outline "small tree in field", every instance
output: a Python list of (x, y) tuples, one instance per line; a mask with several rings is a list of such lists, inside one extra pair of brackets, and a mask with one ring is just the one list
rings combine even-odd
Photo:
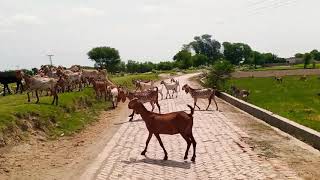
[(110, 72), (114, 72), (113, 73), (117, 70), (117, 66), (120, 62), (120, 56), (118, 50), (115, 49), (110, 47), (96, 47), (89, 51), (87, 54), (91, 60), (95, 61), (97, 67), (98, 66), (100, 68), (106, 69)]
[(306, 53), (303, 58), (304, 62), (304, 69), (308, 68), (307, 67), (307, 65), (309, 65), (312, 58), (311, 54), (310, 53)]
[(233, 66), (230, 62), (223, 59), (215, 62), (211, 68), (207, 81), (207, 85), (208, 85), (211, 87), (215, 87), (219, 89), (223, 89), (225, 86), (226, 81), (230, 78), (231, 73), (234, 71), (234, 67)]

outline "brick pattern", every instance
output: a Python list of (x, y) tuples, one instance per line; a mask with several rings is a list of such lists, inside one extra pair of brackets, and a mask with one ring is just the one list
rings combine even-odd
[[(296, 174), (289, 169), (285, 164), (275, 160), (269, 161), (258, 156), (246, 143), (241, 140), (243, 137), (247, 137), (246, 133), (242, 131), (234, 125), (225, 117), (223, 112), (211, 111), (196, 111), (194, 117), (194, 126), (193, 128), (194, 136), (197, 142), (197, 155), (196, 162), (192, 163), (190, 160), (193, 150), (191, 146), (187, 162), (183, 160), (184, 154), (186, 147), (186, 143), (180, 135), (161, 135), (162, 140), (167, 151), (169, 160), (164, 162), (162, 159), (164, 154), (156, 138), (153, 136), (150, 142), (146, 156), (139, 155), (143, 151), (148, 134), (148, 132), (143, 121), (141, 121), (140, 116), (136, 116), (134, 122), (122, 124), (117, 132), (96, 160), (83, 175), (81, 179), (96, 179), (98, 180), (111, 179), (203, 179), (299, 179)], [(168, 112), (184, 110), (190, 110), (185, 104), (194, 104), (191, 96), (181, 91), (178, 98), (160, 101), (162, 112)], [(199, 99), (198, 104), (202, 109), (206, 109), (207, 101)], [(185, 76), (178, 80), (183, 84), (188, 76)], [(215, 109), (212, 105), (209, 109)]]

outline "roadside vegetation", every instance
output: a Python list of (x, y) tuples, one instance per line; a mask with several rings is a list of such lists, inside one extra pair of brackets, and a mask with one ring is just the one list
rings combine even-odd
[[(82, 91), (78, 92), (71, 92), (59, 94), (59, 106), (51, 106), (52, 96), (44, 96), (40, 98), (39, 104), (35, 104), (35, 97), (29, 104), (27, 101), (27, 94), (20, 94), (5, 96), (6, 97), (0, 96), (0, 146), (27, 138), (27, 135), (35, 131), (39, 131), (44, 132), (47, 137), (54, 138), (66, 135), (70, 135), (82, 129), (87, 125), (97, 120), (98, 116), (101, 111), (110, 109), (112, 106), (111, 102), (96, 99), (95, 94), (92, 88), (86, 88)], [(128, 75), (115, 77), (111, 77), (112, 81), (119, 85), (121, 85), (133, 89), (132, 79), (158, 80), (158, 73), (145, 73), (147, 74)]]
[(293, 76), (288, 77), (283, 77), (283, 83), (279, 83), (273, 78), (250, 78), (232, 79), (228, 82), (228, 86), (227, 90), (229, 90), (231, 85), (234, 85), (240, 88), (245, 89), (250, 91), (250, 96), (248, 101), (253, 104), (263, 108), (287, 118), (305, 126), (309, 127), (315, 130), (320, 132), (320, 81), (317, 76), (312, 76), (308, 77), (306, 81), (301, 81), (299, 77)]

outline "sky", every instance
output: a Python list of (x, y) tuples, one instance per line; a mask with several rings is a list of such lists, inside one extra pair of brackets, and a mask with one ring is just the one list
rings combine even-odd
[(170, 60), (181, 49), (182, 45), (192, 41), (194, 36), (205, 34), (211, 34), (217, 41), (242, 42), (247, 43), (255, 50), (274, 53), (282, 57), (289, 57), (298, 52), (305, 52), (314, 49), (320, 49), (320, 28), (318, 8), (320, 4), (320, 0), (187, 0), (78, 0), (0, 0), (0, 70), (38, 67), (49, 62), (47, 54), (54, 54), (53, 64), (68, 66), (76, 64), (93, 66), (93, 62), (86, 55), (91, 48), (98, 46), (108, 46), (118, 49), (122, 60), (152, 61), (156, 62)]

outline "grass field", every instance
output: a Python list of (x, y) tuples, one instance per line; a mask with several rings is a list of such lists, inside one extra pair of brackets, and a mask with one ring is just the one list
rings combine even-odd
[[(302, 69), (304, 68), (304, 64), (295, 64), (297, 65), (287, 66), (279, 66), (265, 67), (261, 67), (254, 70), (256, 71), (262, 71), (277, 70), (287, 70)], [(313, 66), (314, 65), (310, 64), (306, 67), (309, 69), (313, 68)], [(319, 69), (320, 68), (320, 64), (316, 64), (316, 69)]]
[(134, 79), (151, 80), (158, 80), (159, 78), (158, 74), (156, 73), (145, 73), (143, 74), (139, 74), (133, 75), (135, 74), (129, 75), (120, 76), (116, 77), (110, 77), (112, 81), (118, 85), (120, 85), (128, 88), (129, 89), (134, 89), (134, 85), (132, 84), (132, 80)]
[[(94, 92), (92, 88), (85, 88), (85, 90), (80, 92), (74, 92), (59, 94), (59, 105), (57, 106), (51, 105), (52, 97), (40, 97), (40, 103), (35, 105), (36, 98), (33, 98), (31, 103), (27, 103), (27, 95), (25, 94), (9, 95), (4, 97), (0, 95), (0, 146), (2, 138), (9, 133), (13, 133), (18, 129), (23, 129), (27, 124), (23, 124), (25, 120), (35, 125), (39, 129), (45, 131), (45, 133), (52, 137), (56, 137), (62, 134), (69, 135), (82, 129), (88, 124), (96, 120), (100, 112), (108, 109), (112, 106), (110, 102), (105, 102), (102, 100), (96, 100)], [(149, 73), (151, 74), (128, 75), (121, 77), (114, 77), (110, 79), (117, 84), (125, 86), (133, 89), (132, 79), (150, 79), (154, 80), (158, 79), (158, 74)]]
[(249, 102), (263, 108), (285, 117), (305, 126), (309, 127), (315, 130), (320, 132), (320, 96), (317, 94), (320, 93), (320, 80), (315, 76), (312, 77), (310, 76), (307, 81), (302, 81), (297, 77), (292, 76), (283, 78), (283, 83), (278, 83), (272, 78), (250, 78), (234, 79), (230, 80), (229, 85), (233, 84), (241, 88), (249, 90), (250, 92)]

